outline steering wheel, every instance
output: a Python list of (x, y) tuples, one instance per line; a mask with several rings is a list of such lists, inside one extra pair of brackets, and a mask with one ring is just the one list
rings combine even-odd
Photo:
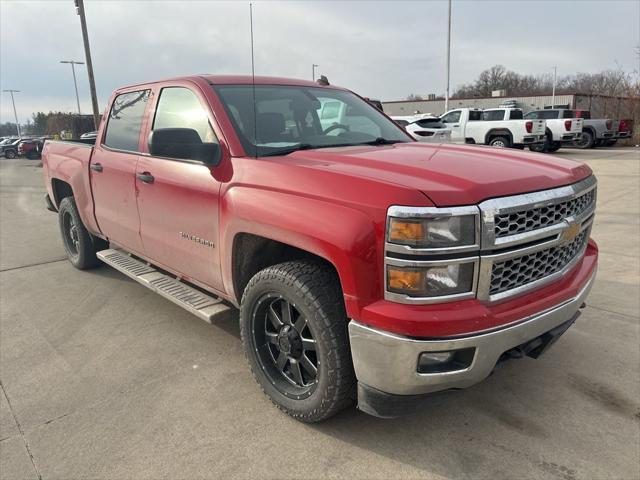
[(321, 133), (326, 134), (327, 134), (332, 131), (339, 128), (345, 130), (345, 131), (349, 131), (350, 129), (350, 127), (346, 125), (337, 123), (328, 127)]

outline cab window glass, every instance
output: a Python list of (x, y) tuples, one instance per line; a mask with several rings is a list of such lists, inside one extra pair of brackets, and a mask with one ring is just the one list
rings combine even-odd
[(150, 90), (144, 90), (142, 91), (130, 92), (118, 95), (114, 100), (109, 114), (104, 143), (108, 147), (115, 149), (135, 152), (139, 151), (139, 140), (142, 122), (145, 110), (149, 97)]
[(454, 111), (447, 114), (443, 117), (442, 118), (442, 122), (445, 123), (455, 123), (459, 121), (461, 115), (461, 111), (457, 110), (459, 111)]
[(186, 128), (195, 130), (203, 143), (217, 143), (217, 139), (209, 122), (207, 112), (202, 106), (198, 98), (191, 90), (181, 87), (170, 87), (162, 89), (156, 110), (153, 126), (153, 130), (172, 128)]

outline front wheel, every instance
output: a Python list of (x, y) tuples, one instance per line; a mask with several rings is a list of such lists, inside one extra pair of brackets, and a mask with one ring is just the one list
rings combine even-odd
[(97, 250), (98, 251), (108, 247), (105, 241), (90, 234), (82, 222), (73, 197), (66, 197), (60, 202), (59, 211), (59, 225), (65, 250), (69, 259), (73, 266), (81, 270), (91, 268), (96, 266), (100, 263), (96, 255)]
[(265, 393), (278, 408), (298, 420), (309, 423), (325, 420), (351, 404), (355, 398), (355, 380), (348, 338), (347, 319), (338, 278), (332, 269), (318, 262), (301, 260), (288, 262), (269, 267), (256, 274), (249, 282), (242, 297), (240, 313), (241, 335), (245, 354), (253, 374)]
[(13, 150), (9, 150), (5, 151), (5, 157), (8, 159), (12, 159), (16, 158), (16, 152)]

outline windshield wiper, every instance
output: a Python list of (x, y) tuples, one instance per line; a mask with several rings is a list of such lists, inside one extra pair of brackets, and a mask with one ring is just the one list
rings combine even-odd
[(367, 142), (362, 143), (359, 145), (370, 145), (374, 146), (381, 145), (390, 145), (398, 143), (406, 143), (402, 140), (394, 140), (386, 139), (382, 137), (377, 137), (375, 140)]
[(314, 148), (311, 144), (305, 143), (302, 143), (294, 145), (288, 147), (284, 147), (280, 149), (264, 153), (260, 156), (264, 157), (269, 156), (274, 156), (287, 155), (296, 151), (301, 150), (306, 150)]

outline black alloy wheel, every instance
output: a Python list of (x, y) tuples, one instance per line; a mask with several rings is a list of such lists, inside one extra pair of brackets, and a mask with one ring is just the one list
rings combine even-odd
[(310, 396), (314, 391), (317, 383), (319, 363), (316, 351), (316, 341), (306, 318), (294, 304), (277, 293), (267, 293), (256, 303), (253, 314), (252, 327), (257, 357), (263, 371), (276, 389), (286, 396), (295, 399), (302, 399)]

